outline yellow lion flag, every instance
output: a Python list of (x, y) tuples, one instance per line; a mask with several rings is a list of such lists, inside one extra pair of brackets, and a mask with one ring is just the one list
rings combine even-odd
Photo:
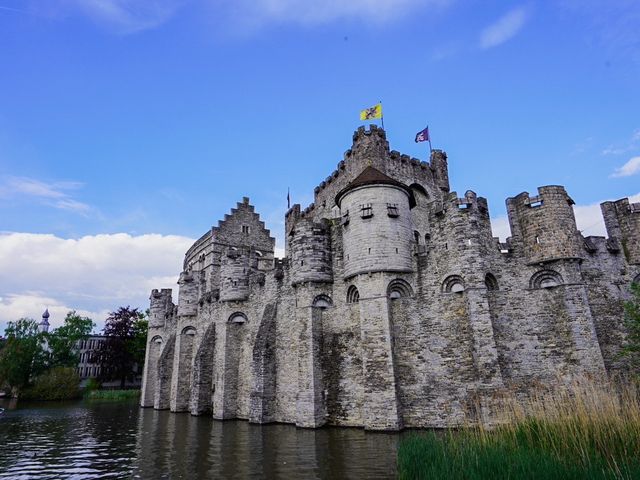
[(360, 120), (365, 120), (382, 119), (382, 105), (383, 104), (379, 103), (374, 106), (361, 111), (360, 114)]

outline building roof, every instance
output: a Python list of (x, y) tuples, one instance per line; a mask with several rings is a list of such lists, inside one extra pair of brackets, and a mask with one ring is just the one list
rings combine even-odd
[(410, 189), (404, 184), (392, 178), (373, 167), (368, 166), (350, 183), (336, 195), (335, 200), (336, 204), (340, 207), (340, 202), (342, 197), (351, 190), (358, 187), (368, 185), (391, 185), (399, 187), (406, 191), (409, 196), (410, 207), (413, 208), (416, 204), (414, 196)]
[(43, 322), (47, 320), (50, 316), (49, 312), (47, 307), (42, 315)]

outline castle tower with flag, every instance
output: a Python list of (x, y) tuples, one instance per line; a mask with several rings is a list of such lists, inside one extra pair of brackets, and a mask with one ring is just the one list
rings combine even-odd
[(506, 200), (512, 235), (503, 243), (492, 236), (487, 201), (470, 190), (462, 194), (450, 191), (447, 154), (433, 149), (428, 163), (391, 150), (384, 130), (373, 125), (354, 132), (352, 144), (334, 170), (314, 189), (314, 201), (306, 207), (294, 203), (285, 215), (285, 258), (274, 257), (275, 241), (246, 197), (187, 251), (179, 281), (178, 305), (174, 305), (170, 289), (153, 290), (141, 406), (210, 415), (218, 419), (238, 418), (257, 423), (282, 422), (310, 428), (330, 425), (362, 427), (372, 430), (397, 430), (407, 427), (448, 427), (470, 418), (491, 419), (503, 388), (527, 393), (533, 384), (552, 386), (584, 375), (599, 376), (627, 368), (618, 353), (625, 337), (621, 301), (628, 298), (631, 281), (640, 282), (640, 205), (623, 200), (602, 204), (609, 237), (583, 237), (576, 227), (571, 198), (562, 186), (541, 186), (535, 196), (525, 192)]

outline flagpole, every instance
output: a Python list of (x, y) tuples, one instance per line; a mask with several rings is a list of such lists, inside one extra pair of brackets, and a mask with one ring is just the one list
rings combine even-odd
[(429, 159), (431, 159), (432, 150), (431, 137), (431, 133), (428, 129), (429, 128), (427, 125), (428, 136), (429, 143), (430, 149), (430, 154)]
[(383, 113), (384, 111), (382, 107), (382, 101), (380, 100), (381, 116), (381, 122), (383, 131), (385, 129), (384, 124), (384, 115)]

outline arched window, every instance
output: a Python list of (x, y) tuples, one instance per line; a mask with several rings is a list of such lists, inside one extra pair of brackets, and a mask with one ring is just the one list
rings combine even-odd
[(485, 285), (487, 289), (491, 291), (495, 291), (499, 290), (499, 288), (497, 280), (493, 274), (489, 273), (487, 273), (485, 277)]
[(161, 336), (155, 336), (151, 339), (150, 344), (155, 344), (159, 345), (163, 343)]
[(332, 306), (332, 302), (330, 297), (326, 295), (318, 295), (314, 300), (312, 306), (315, 308), (323, 309), (323, 310), (328, 308)]
[(531, 277), (530, 282), (530, 288), (534, 289), (547, 288), (551, 288), (563, 284), (563, 280), (560, 274), (552, 270), (542, 270), (537, 272)]
[(192, 336), (196, 335), (196, 330), (195, 328), (191, 326), (187, 326), (182, 330), (181, 335), (187, 335)]
[(393, 300), (401, 298), (405, 298), (413, 296), (413, 291), (409, 283), (401, 279), (393, 279), (389, 284), (387, 290), (387, 295), (389, 299)]
[(464, 286), (464, 282), (461, 276), (457, 275), (451, 275), (444, 280), (442, 287), (442, 291), (446, 293), (459, 293), (463, 292), (465, 288)]
[(359, 292), (356, 286), (355, 285), (351, 285), (347, 290), (346, 302), (350, 304), (359, 302)]
[(229, 323), (238, 324), (242, 324), (248, 321), (247, 317), (244, 313), (240, 312), (235, 312), (229, 317), (228, 322)]
[(419, 232), (418, 231), (414, 231), (414, 237), (416, 244), (420, 245), (420, 240), (421, 236)]

